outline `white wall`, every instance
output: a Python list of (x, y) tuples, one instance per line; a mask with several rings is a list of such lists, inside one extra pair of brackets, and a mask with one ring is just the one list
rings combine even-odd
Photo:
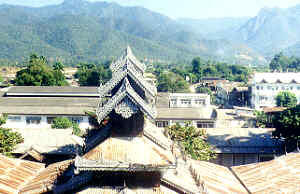
[(169, 107), (172, 108), (179, 108), (204, 107), (210, 106), (210, 95), (205, 94), (201, 94), (183, 93), (171, 93), (169, 97)]
[(267, 83), (254, 83), (252, 86), (251, 103), (252, 107), (258, 109), (262, 107), (275, 107), (276, 105), (276, 97), (280, 91), (288, 91), (295, 94), (299, 104), (300, 100), (300, 84), (292, 83), (288, 84), (278, 83), (271, 83), (273, 84)]
[[(8, 118), (6, 123), (4, 126), (4, 127), (11, 128), (27, 128), (32, 129), (36, 128), (39, 129), (43, 128), (44, 129), (49, 129), (51, 128), (51, 124), (48, 124), (47, 121), (47, 117), (71, 117), (69, 116), (64, 116), (46, 115), (8, 115)], [(79, 116), (82, 117), (82, 121), (80, 121), (79, 126), (82, 130), (93, 127), (89, 124), (89, 121), (88, 116)], [(29, 117), (40, 117), (41, 119), (40, 123), (38, 124), (28, 124), (25, 119)], [(13, 117), (18, 118), (20, 118), (20, 120), (13, 119)], [(77, 116), (70, 116), (73, 117), (79, 117)]]

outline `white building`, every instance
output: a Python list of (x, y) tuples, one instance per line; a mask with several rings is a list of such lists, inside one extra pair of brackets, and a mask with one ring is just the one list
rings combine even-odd
[(193, 108), (202, 107), (206, 107), (210, 106), (210, 95), (206, 94), (202, 94), (184, 93), (170, 93), (169, 96), (169, 107), (172, 108)]
[(264, 107), (272, 107), (276, 106), (276, 97), (280, 91), (288, 91), (295, 94), (299, 104), (300, 100), (300, 73), (256, 73), (254, 75), (251, 87), (251, 106), (256, 109), (258, 109)]
[(54, 119), (58, 117), (64, 117), (68, 118), (73, 122), (78, 123), (79, 127), (84, 130), (92, 127), (89, 121), (89, 116), (85, 113), (88, 111), (94, 112), (98, 103), (98, 95), (96, 87), (12, 87), (0, 93), (0, 115), (3, 114), (7, 115), (7, 121), (4, 127), (16, 129), (51, 129), (51, 126)]

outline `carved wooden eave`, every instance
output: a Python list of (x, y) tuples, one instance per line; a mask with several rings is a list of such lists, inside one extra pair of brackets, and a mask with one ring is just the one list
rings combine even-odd
[(133, 163), (116, 161), (110, 161), (100, 160), (102, 161), (89, 160), (78, 156), (75, 158), (75, 162), (76, 170), (81, 171), (131, 171), (136, 172), (140, 171), (145, 172), (151, 172), (162, 171), (170, 169), (176, 169), (176, 165), (172, 164), (168, 165), (146, 165)]
[(128, 46), (122, 56), (115, 62), (110, 65), (110, 68), (113, 74), (114, 74), (123, 66), (127, 64), (131, 64), (143, 74), (145, 74), (144, 73), (146, 69), (146, 65), (142, 63), (138, 60), (136, 58), (133, 54), (131, 48)]
[[(114, 96), (107, 101), (104, 105), (99, 107), (96, 113), (97, 113), (98, 121), (101, 123), (104, 118), (108, 116), (109, 113), (113, 110), (120, 114), (125, 118), (128, 118), (133, 114), (137, 112), (137, 109), (139, 109), (151, 119), (154, 121), (157, 115), (157, 112), (155, 107), (150, 105), (143, 100), (133, 89), (130, 85), (130, 84), (127, 78), (125, 77), (123, 81), (122, 85)], [(123, 112), (122, 109), (126, 109)]]
[(101, 85), (98, 90), (99, 94), (100, 94), (100, 98), (107, 96), (111, 90), (119, 84), (125, 77), (130, 76), (143, 90), (147, 92), (150, 96), (155, 97), (157, 93), (157, 89), (146, 81), (145, 81), (144, 77), (133, 68), (132, 65), (128, 64), (128, 65), (123, 66), (119, 71), (115, 73), (111, 80), (106, 83), (105, 85)]

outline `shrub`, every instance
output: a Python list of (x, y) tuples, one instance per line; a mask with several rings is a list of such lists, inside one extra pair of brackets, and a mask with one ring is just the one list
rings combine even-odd
[(72, 127), (72, 123), (68, 118), (64, 117), (58, 117), (53, 120), (52, 128), (59, 129), (65, 129), (70, 128)]
[(83, 135), (81, 129), (79, 127), (78, 123), (73, 123), (72, 126), (73, 124), (72, 128), (73, 126), (73, 134), (80, 137)]
[(12, 129), (8, 129), (2, 128), (0, 126), (0, 153), (7, 155), (10, 155), (10, 152), (13, 151), (16, 145), (23, 142), (24, 140), (21, 135), (20, 133), (14, 132), (10, 130)]

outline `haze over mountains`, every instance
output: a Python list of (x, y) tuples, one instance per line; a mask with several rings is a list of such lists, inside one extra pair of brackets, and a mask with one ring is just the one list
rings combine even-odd
[(295, 18), (300, 17), (300, 6), (288, 9), (270, 9), (262, 10), (256, 18), (230, 18), (199, 20), (182, 19), (176, 20), (140, 7), (122, 7), (115, 3), (97, 2), (88, 2), (84, 0), (66, 0), (63, 4), (37, 8), (7, 5), (0, 5), (0, 61), (24, 61), (32, 52), (52, 58), (59, 57), (68, 63), (89, 62), (112, 59), (119, 54), (127, 45), (131, 46), (135, 54), (141, 59), (147, 58), (152, 60), (169, 62), (190, 61), (196, 56), (201, 56), (207, 59), (221, 60), (232, 62), (250, 64), (262, 64), (266, 62), (264, 56), (270, 57), (275, 53), (286, 48), (293, 51), (293, 47), (300, 38), (300, 20)]

